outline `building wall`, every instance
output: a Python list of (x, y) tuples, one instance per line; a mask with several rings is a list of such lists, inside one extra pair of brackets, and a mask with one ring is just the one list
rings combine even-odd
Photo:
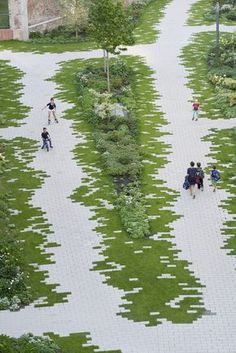
[(60, 9), (58, 4), (59, 0), (28, 0), (28, 19), (29, 25), (33, 25), (38, 23), (44, 21), (60, 16)]
[(26, 40), (28, 39), (28, 23), (27, 4), (27, 0), (8, 0), (9, 9), (9, 13), (10, 27), (13, 31), (13, 39)]

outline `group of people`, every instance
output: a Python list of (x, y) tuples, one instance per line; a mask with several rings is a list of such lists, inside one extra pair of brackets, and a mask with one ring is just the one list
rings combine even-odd
[[(56, 105), (54, 99), (55, 98), (51, 98), (49, 103), (44, 107), (41, 109), (43, 110), (46, 108), (48, 108), (48, 125), (50, 125), (51, 121), (51, 116), (53, 116), (56, 123), (60, 123), (59, 122), (56, 116)], [(48, 129), (44, 127), (41, 136), (43, 143), (41, 148), (43, 149), (46, 148), (49, 153), (49, 148), (53, 148), (51, 138), (49, 132), (46, 130)]]
[[(194, 200), (196, 196), (196, 194), (195, 190), (196, 184), (199, 190), (203, 191), (204, 189), (204, 179), (205, 175), (200, 162), (197, 162), (196, 167), (194, 162), (193, 161), (190, 163), (190, 167), (187, 169), (187, 173), (183, 186), (185, 190), (189, 189), (191, 197), (193, 197)], [(213, 188), (213, 192), (215, 192), (217, 188), (217, 184), (220, 179), (220, 173), (217, 169), (215, 165), (214, 165), (210, 175)]]

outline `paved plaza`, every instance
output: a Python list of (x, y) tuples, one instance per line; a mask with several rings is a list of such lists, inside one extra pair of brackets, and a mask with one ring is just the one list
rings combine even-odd
[[(135, 46), (128, 49), (128, 54), (141, 56), (149, 67), (153, 69), (156, 90), (161, 95), (157, 103), (169, 124), (162, 128), (164, 132), (170, 133), (162, 139), (171, 146), (166, 167), (159, 170), (158, 178), (164, 181), (166, 186), (179, 192), (177, 199), (172, 208), (181, 217), (172, 224), (173, 242), (180, 251), (179, 257), (190, 262), (190, 269), (203, 285), (203, 299), (207, 314), (190, 324), (176, 324), (163, 320), (162, 324), (155, 327), (149, 327), (118, 316), (124, 292), (104, 283), (104, 278), (99, 272), (91, 271), (92, 263), (100, 260), (102, 255), (95, 248), (101, 240), (94, 230), (97, 221), (91, 219), (93, 211), (81, 204), (72, 202), (69, 197), (78, 186), (85, 175), (80, 165), (76, 164), (73, 154), (73, 149), (84, 137), (73, 134), (72, 122), (63, 118), (63, 112), (72, 105), (57, 99), (58, 113), (62, 116), (59, 125), (54, 124), (50, 125), (50, 132), (53, 137), (54, 150), (46, 155), (38, 150), (30, 167), (47, 172), (47, 176), (41, 189), (37, 189), (32, 198), (32, 205), (43, 210), (53, 231), (49, 241), (58, 243), (62, 246), (54, 248), (53, 263), (47, 266), (49, 276), (47, 282), (60, 284), (58, 290), (62, 292), (70, 292), (67, 303), (57, 304), (51, 307), (36, 308), (33, 304), (17, 312), (0, 311), (0, 332), (13, 336), (18, 336), (26, 332), (43, 335), (46, 331), (65, 336), (79, 332), (90, 332), (92, 343), (104, 351), (119, 349), (124, 353), (236, 353), (236, 278), (235, 274), (236, 260), (234, 256), (229, 256), (223, 246), (224, 238), (221, 231), (226, 220), (230, 220), (233, 216), (218, 206), (230, 196), (222, 188), (214, 194), (207, 181), (203, 194), (198, 193), (196, 199), (192, 200), (182, 188), (184, 174), (191, 160), (201, 161), (204, 166), (213, 161), (209, 158), (210, 143), (202, 140), (214, 128), (222, 129), (236, 127), (236, 119), (200, 119), (194, 126), (191, 117), (191, 105), (189, 101), (194, 94), (187, 86), (187, 72), (181, 61), (181, 49), (189, 43), (192, 34), (211, 29), (214, 27), (188, 27), (186, 23), (188, 11), (195, 0), (173, 0), (166, 8), (164, 17), (159, 25), (160, 33), (157, 43)], [(46, 80), (59, 71), (59, 63), (78, 58), (95, 58), (102, 57), (102, 51), (74, 52), (37, 54), (21, 52), (16, 53), (6, 50), (0, 52), (0, 60), (9, 60), (11, 65), (17, 67), (25, 73), (22, 81), (24, 85), (22, 103), (32, 108), (23, 125), (0, 130), (0, 136), (9, 139), (20, 136), (38, 140), (47, 116), (40, 111), (49, 98), (59, 92), (55, 82)], [(233, 31), (230, 26), (224, 30)]]

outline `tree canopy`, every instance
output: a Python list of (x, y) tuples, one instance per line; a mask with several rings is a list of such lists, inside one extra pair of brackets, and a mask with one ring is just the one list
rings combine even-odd
[(103, 49), (110, 53), (117, 54), (121, 48), (122, 45), (130, 45), (134, 43), (134, 39), (132, 34), (134, 26), (131, 20), (128, 12), (124, 5), (123, 1), (103, 0), (94, 0), (91, 5), (90, 10), (89, 16), (90, 24), (90, 31), (95, 40), (99, 45)]

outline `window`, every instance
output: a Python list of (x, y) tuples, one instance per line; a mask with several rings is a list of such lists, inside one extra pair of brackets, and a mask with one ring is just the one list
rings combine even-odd
[(7, 28), (9, 28), (9, 13), (8, 4), (8, 0), (0, 0), (0, 29)]

